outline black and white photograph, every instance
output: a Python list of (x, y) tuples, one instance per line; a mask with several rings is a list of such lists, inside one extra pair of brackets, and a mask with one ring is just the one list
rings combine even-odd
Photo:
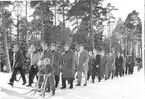
[(145, 29), (145, 0), (0, 0), (0, 99), (145, 99), (145, 70), (144, 66), (145, 56)]

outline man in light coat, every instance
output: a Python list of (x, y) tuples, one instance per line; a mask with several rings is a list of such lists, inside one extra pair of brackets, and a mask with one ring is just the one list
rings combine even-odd
[(87, 52), (81, 44), (79, 47), (78, 61), (77, 63), (78, 63), (77, 69), (78, 71), (78, 84), (75, 86), (81, 86), (82, 74), (83, 73), (85, 77), (85, 82), (84, 86), (88, 85), (87, 84), (87, 79), (88, 65), (89, 59), (89, 55), (88, 50)]

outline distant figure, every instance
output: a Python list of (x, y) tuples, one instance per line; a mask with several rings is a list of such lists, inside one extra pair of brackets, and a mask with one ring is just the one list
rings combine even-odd
[(117, 56), (115, 61), (116, 71), (116, 76), (117, 78), (119, 74), (121, 78), (122, 77), (123, 65), (123, 58), (119, 52), (118, 51)]
[(100, 83), (102, 79), (103, 79), (105, 75), (105, 67), (107, 64), (107, 57), (103, 49), (101, 53), (101, 54), (99, 68), (98, 66), (99, 72), (98, 71), (99, 75), (99, 81)]

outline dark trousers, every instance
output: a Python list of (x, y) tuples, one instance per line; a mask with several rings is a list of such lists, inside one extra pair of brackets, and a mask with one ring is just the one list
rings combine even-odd
[(88, 71), (87, 75), (87, 79), (88, 81), (91, 75)]
[(98, 76), (98, 81), (101, 82), (102, 78), (103, 78), (101, 74), (101, 70), (98, 68), (96, 69)]
[(17, 67), (19, 68), (14, 68), (14, 70), (10, 79), (10, 83), (14, 83), (14, 81), (18, 72), (20, 73), (22, 78), (23, 82), (27, 82), (26, 81), (24, 70), (22, 67)]
[(71, 78), (69, 79), (63, 78), (62, 79), (62, 87), (64, 87), (65, 89), (66, 85), (66, 79), (69, 83), (71, 88), (72, 86), (73, 88), (73, 80), (75, 79)]
[(126, 75), (129, 74), (129, 66), (130, 65), (126, 64), (126, 69), (125, 73)]
[(129, 67), (129, 74), (133, 74), (133, 70), (135, 70), (131, 67)]
[(95, 76), (97, 76), (97, 69), (98, 68), (94, 67), (92, 69), (92, 81), (94, 81), (95, 80)]
[(122, 68), (118, 66), (117, 68), (116, 66), (116, 76), (117, 78), (119, 74), (121, 78), (122, 77), (122, 73), (123, 69)]
[(29, 84), (30, 86), (33, 82), (35, 75), (37, 78), (38, 81), (38, 76), (37, 75), (38, 71), (38, 67), (36, 65), (32, 65), (29, 71)]
[(55, 75), (55, 87), (58, 87), (59, 79), (59, 75)]

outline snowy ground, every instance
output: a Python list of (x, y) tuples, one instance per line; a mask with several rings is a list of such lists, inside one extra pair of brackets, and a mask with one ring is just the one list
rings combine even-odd
[(60, 87), (56, 89), (56, 96), (50, 97), (51, 93), (46, 93), (46, 94), (45, 98), (41, 98), (38, 94), (34, 95), (28, 94), (24, 95), (23, 93), (30, 91), (33, 88), (29, 88), (24, 85), (20, 85), (22, 84), (22, 81), (14, 83), (14, 87), (9, 86), (7, 83), (8, 82), (10, 77), (11, 77), (11, 74), (4, 73), (0, 73), (0, 95), (0, 99), (145, 99), (145, 89), (144, 84), (145, 86), (144, 79), (144, 71), (142, 70), (139, 72), (135, 72), (134, 75), (130, 75), (120, 78), (116, 78), (112, 80), (112, 79), (105, 81), (104, 80), (100, 83), (99, 84), (96, 80), (95, 84), (92, 84), (91, 81), (88, 81), (88, 86), (84, 87), (83, 86), (79, 87), (74, 86), (74, 89), (68, 89), (61, 90)]

